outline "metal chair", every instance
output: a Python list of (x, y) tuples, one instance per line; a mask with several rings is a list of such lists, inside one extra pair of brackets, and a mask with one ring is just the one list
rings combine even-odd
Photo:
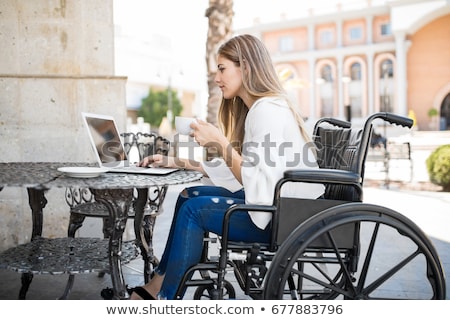
[[(186, 273), (178, 289), (176, 297), (182, 299), (187, 287), (197, 287), (194, 293), (194, 299), (235, 299), (235, 290), (226, 276), (231, 267), (241, 289), (253, 299), (445, 299), (446, 289), (444, 272), (437, 252), (429, 239), (420, 228), (402, 214), (384, 207), (363, 203), (364, 166), (372, 130), (372, 120), (379, 119), (411, 128), (411, 119), (388, 113), (377, 113), (368, 117), (363, 128), (359, 129), (350, 128), (350, 123), (328, 118), (319, 120), (314, 129), (314, 138), (320, 170), (294, 170), (286, 171), (283, 178), (276, 185), (273, 205), (234, 205), (227, 210), (223, 224), (222, 234), (219, 238), (219, 257), (209, 257), (206, 243), (202, 262), (190, 268)], [(233, 242), (228, 240), (230, 218), (235, 211), (264, 211), (272, 213), (272, 235), (269, 243), (251, 243)], [(301, 199), (280, 197), (284, 183), (307, 183), (323, 183), (326, 187), (324, 197), (319, 199)], [(398, 288), (406, 283), (409, 287), (399, 294)], [(387, 242), (391, 245), (379, 245)]]
[[(70, 217), (68, 231), (68, 237), (75, 237), (76, 231), (81, 228), (86, 217), (103, 219), (103, 230), (104, 238), (109, 238), (113, 227), (109, 219), (109, 214), (106, 206), (95, 201), (89, 189), (68, 188), (66, 191), (66, 201), (70, 208)], [(153, 252), (153, 245), (152, 241), (155, 222), (156, 218), (161, 211), (161, 204), (163, 203), (167, 190), (167, 186), (156, 186), (149, 189), (147, 202), (144, 208), (143, 228), (145, 241), (146, 252), (141, 252), (144, 262), (144, 281), (148, 282), (153, 268), (160, 264)], [(154, 154), (159, 154), (168, 155), (170, 148), (170, 141), (165, 138), (154, 133), (122, 133), (125, 151), (129, 156), (134, 147), (138, 153), (140, 160), (147, 156)], [(64, 293), (62, 299), (66, 298), (70, 292), (74, 279), (74, 275), (70, 275), (69, 280)], [(128, 214), (128, 219), (134, 219), (135, 215), (135, 206), (131, 205)], [(99, 276), (103, 276), (108, 270), (99, 272)]]

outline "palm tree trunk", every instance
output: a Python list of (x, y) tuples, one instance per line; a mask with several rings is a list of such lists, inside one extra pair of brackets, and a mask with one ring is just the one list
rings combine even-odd
[(208, 83), (208, 94), (209, 92), (207, 111), (207, 121), (213, 124), (217, 125), (217, 116), (218, 110), (222, 96), (220, 90), (213, 80), (217, 71), (217, 61), (216, 56), (218, 48), (221, 44), (232, 36), (232, 19), (234, 14), (233, 9), (233, 0), (209, 0), (209, 7), (206, 11), (205, 16), (209, 19), (209, 24), (206, 48), (207, 79)]

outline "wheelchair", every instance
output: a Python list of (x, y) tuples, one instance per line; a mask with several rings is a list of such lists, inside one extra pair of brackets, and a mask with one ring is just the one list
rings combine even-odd
[[(236, 299), (236, 291), (228, 277), (228, 272), (233, 272), (237, 283), (243, 292), (252, 299), (278, 300), (285, 299), (446, 299), (445, 275), (437, 252), (430, 240), (416, 224), (398, 212), (382, 206), (363, 203), (364, 166), (375, 119), (381, 119), (391, 124), (411, 128), (413, 120), (391, 113), (374, 113), (367, 118), (362, 128), (352, 128), (350, 123), (332, 118), (321, 118), (314, 127), (313, 136), (320, 170), (288, 170), (276, 185), (272, 205), (233, 205), (226, 211), (221, 237), (214, 238), (218, 243), (218, 256), (210, 256), (210, 239), (205, 240), (202, 261), (187, 270), (176, 294), (176, 299), (182, 299), (188, 287), (196, 287), (193, 299)], [(272, 231), (270, 243), (248, 243), (228, 241), (229, 221), (232, 214), (238, 210), (253, 211), (263, 211), (272, 213), (271, 227)], [(302, 199), (281, 197), (281, 191), (284, 183), (322, 183), (327, 187), (322, 199)]]

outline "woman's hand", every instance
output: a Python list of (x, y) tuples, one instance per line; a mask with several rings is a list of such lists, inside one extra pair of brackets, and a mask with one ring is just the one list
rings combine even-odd
[(146, 157), (143, 160), (139, 162), (138, 166), (143, 167), (150, 167), (148, 166), (157, 167), (161, 167), (178, 168), (174, 157), (166, 156), (158, 154), (157, 154)]
[[(211, 124), (201, 120), (197, 120), (197, 121), (190, 124), (190, 126), (193, 131), (190, 136), (195, 138), (198, 144), (204, 147), (214, 149), (225, 161), (229, 167), (235, 177), (238, 181), (242, 183), (241, 170), (242, 157), (231, 145), (227, 138), (223, 134), (217, 127)], [(204, 174), (205, 172), (203, 169), (202, 171)]]
[(192, 159), (183, 159), (170, 156), (166, 156), (157, 154), (146, 157), (143, 160), (139, 162), (138, 166), (143, 167), (149, 167), (147, 166), (156, 167), (162, 167), (184, 169), (195, 170), (200, 172), (205, 175), (206, 175), (200, 162), (196, 161)]
[(213, 125), (202, 120), (198, 120), (190, 124), (190, 127), (194, 130), (189, 136), (194, 137), (198, 144), (205, 147), (214, 147), (219, 149), (219, 153), (221, 154), (220, 150), (228, 145), (228, 141), (226, 138), (217, 127)]

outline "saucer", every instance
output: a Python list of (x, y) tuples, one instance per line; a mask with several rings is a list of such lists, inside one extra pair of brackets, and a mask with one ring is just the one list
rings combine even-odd
[(57, 169), (57, 170), (64, 173), (67, 176), (77, 178), (90, 178), (97, 177), (104, 173), (108, 171), (109, 170), (105, 168), (93, 167), (61, 167)]

